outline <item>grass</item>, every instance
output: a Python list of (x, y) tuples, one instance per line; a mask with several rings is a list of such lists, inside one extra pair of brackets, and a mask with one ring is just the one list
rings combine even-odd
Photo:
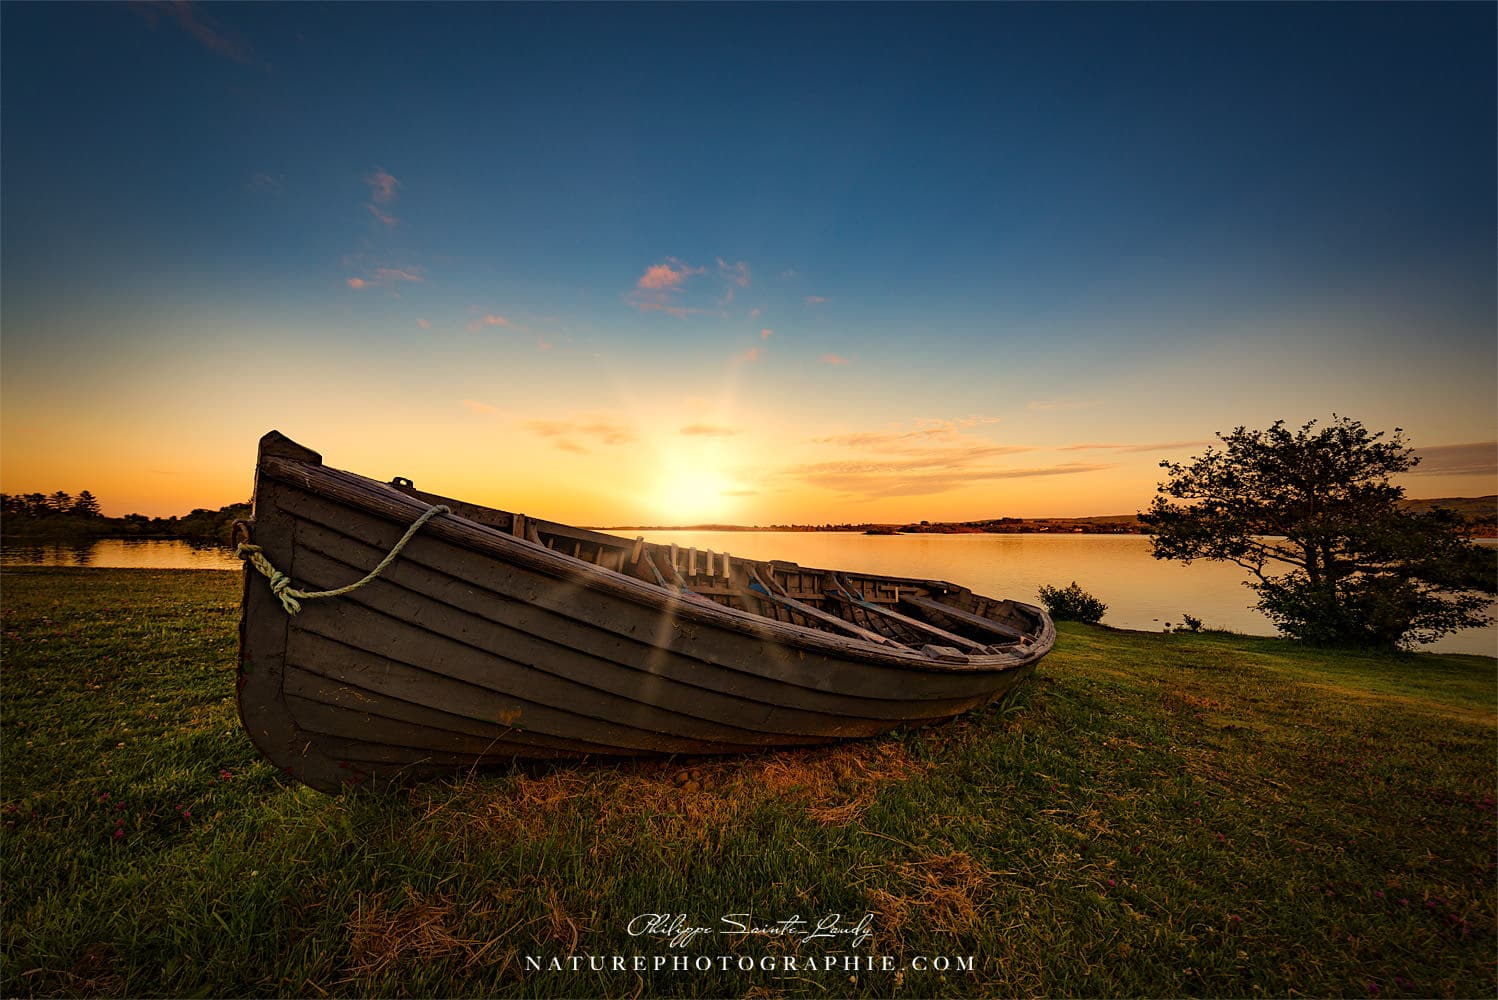
[[(1277, 640), (1210, 634), (1146, 635), (1071, 624), (1018, 699), (939, 726), (838, 748), (741, 758), (519, 769), (334, 800), (283, 781), (240, 732), (232, 699), (238, 575), (202, 572), (18, 569), (4, 572), (0, 994), (20, 995), (985, 996), (1001, 995), (1486, 996), (1495, 995), (1495, 660), (1476, 656), (1326, 654)], [(689, 924), (719, 927), (719, 916), (748, 911), (756, 924), (842, 913), (845, 925), (874, 913), (862, 955), (890, 956), (891, 970), (739, 971), (737, 956), (830, 954), (851, 942), (793, 941), (784, 936), (701, 937), (681, 947), (625, 930), (638, 913), (687, 914)], [(661, 971), (571, 971), (568, 955), (669, 956)], [(732, 956), (728, 970), (671, 972), (670, 956)], [(916, 956), (972, 957), (973, 971), (912, 969)], [(562, 959), (562, 971), (528, 968), (525, 956)]]

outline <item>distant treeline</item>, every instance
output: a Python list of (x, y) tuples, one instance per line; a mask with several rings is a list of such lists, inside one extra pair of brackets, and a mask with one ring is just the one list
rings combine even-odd
[(196, 509), (183, 516), (149, 518), (136, 512), (119, 518), (102, 515), (99, 501), (89, 490), (74, 496), (62, 491), (49, 494), (36, 493), (21, 495), (0, 494), (3, 516), (0, 527), (6, 540), (64, 540), (105, 537), (144, 538), (175, 538), (225, 545), (230, 544), (233, 521), (250, 517), (251, 506), (248, 502), (229, 505), (216, 510)]

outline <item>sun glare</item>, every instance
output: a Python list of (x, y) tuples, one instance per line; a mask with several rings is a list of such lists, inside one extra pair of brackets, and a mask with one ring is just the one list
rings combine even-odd
[(726, 477), (712, 470), (687, 468), (674, 468), (662, 477), (662, 484), (655, 498), (654, 507), (665, 524), (686, 525), (726, 522), (736, 507), (735, 498), (726, 494), (733, 486)]

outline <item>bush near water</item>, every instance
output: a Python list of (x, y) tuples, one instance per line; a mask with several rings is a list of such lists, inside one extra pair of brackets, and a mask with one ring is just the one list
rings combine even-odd
[(1098, 624), (1107, 610), (1107, 605), (1095, 596), (1083, 590), (1074, 580), (1067, 588), (1060, 588), (1043, 585), (1038, 589), (1039, 598), (1053, 621), (1073, 621), (1088, 624)]
[[(0, 578), (5, 734), (0, 804), (0, 992), (7, 996), (875, 996), (1492, 996), (1495, 991), (1495, 661), (1488, 657), (1316, 650), (1275, 638), (1126, 632), (1062, 622), (1057, 646), (1013, 700), (944, 724), (844, 746), (743, 757), (510, 769), (385, 793), (329, 798), (292, 783), (260, 758), (239, 726), (233, 701), (239, 574), (140, 570), (12, 569)], [(531, 972), (524, 956), (670, 954), (665, 944), (627, 935), (637, 913), (685, 912), (701, 924), (751, 908), (757, 918), (875, 913), (868, 953), (895, 957), (898, 971), (849, 974)], [(710, 938), (685, 950), (690, 954), (773, 954), (783, 942)], [(973, 973), (911, 971), (911, 957), (973, 956)]]

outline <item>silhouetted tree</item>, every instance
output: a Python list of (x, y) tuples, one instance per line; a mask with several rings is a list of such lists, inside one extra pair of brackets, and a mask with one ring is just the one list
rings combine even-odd
[(74, 514), (90, 518), (102, 517), (102, 512), (99, 502), (89, 490), (83, 490), (74, 501), (70, 511)]
[(1210, 449), (1187, 464), (1161, 462), (1168, 475), (1143, 522), (1154, 528), (1153, 555), (1159, 559), (1231, 561), (1248, 569), (1256, 578), (1257, 605), (1286, 635), (1320, 644), (1389, 647), (1432, 640), (1456, 630), (1489, 624), (1486, 608), (1497, 589), (1494, 552), (1472, 544), (1466, 523), (1451, 510), (1412, 513), (1401, 508), (1403, 489), (1390, 483), (1390, 476), (1411, 470), (1419, 461), (1398, 428), (1388, 440), (1354, 420), (1334, 417), (1333, 423), (1317, 430), (1315, 420), (1293, 433), (1280, 420), (1266, 430), (1217, 434), (1225, 450)]

